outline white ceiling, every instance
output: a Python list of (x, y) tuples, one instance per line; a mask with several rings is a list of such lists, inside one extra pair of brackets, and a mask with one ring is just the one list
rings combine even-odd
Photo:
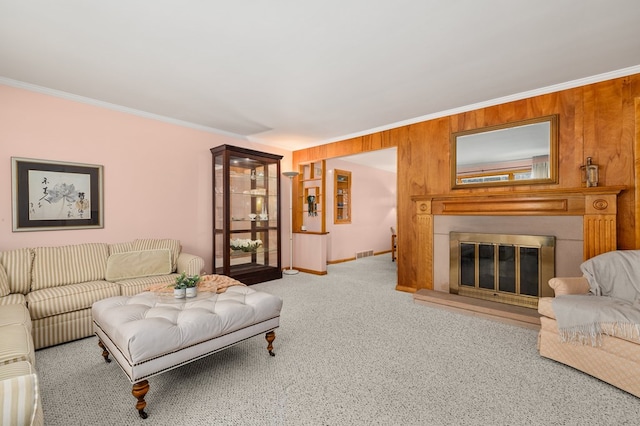
[(537, 93), (640, 72), (640, 0), (564, 0), (343, 0), (307, 1), (282, 0), (206, 1), (130, 0), (124, 3), (92, 0), (0, 0), (0, 82), (115, 108), (291, 150), (322, 144), (484, 105), (520, 98)]

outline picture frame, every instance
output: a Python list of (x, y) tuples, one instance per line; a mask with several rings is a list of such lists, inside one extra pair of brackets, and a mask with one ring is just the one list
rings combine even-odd
[(103, 187), (103, 166), (101, 165), (11, 157), (12, 184), (13, 232), (104, 228)]

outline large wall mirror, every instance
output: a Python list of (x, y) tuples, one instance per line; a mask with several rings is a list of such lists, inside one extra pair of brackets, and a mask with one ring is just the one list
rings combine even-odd
[(527, 185), (558, 182), (558, 115), (552, 115), (543, 117), (454, 133), (451, 136), (451, 178), (452, 188), (466, 188), (476, 186), (494, 186)]

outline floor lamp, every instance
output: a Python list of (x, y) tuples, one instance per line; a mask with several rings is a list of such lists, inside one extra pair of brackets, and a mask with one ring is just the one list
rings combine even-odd
[(293, 269), (293, 211), (293, 202), (294, 204), (293, 195), (293, 178), (300, 173), (293, 171), (289, 171), (282, 174), (290, 179), (290, 196), (289, 219), (289, 231), (290, 229), (289, 238), (289, 244), (290, 264), (289, 269), (286, 269), (282, 272), (287, 275), (293, 275), (298, 274), (298, 270)]

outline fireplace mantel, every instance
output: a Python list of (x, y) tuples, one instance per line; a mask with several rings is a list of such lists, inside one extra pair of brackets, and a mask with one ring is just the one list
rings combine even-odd
[(599, 187), (508, 192), (464, 193), (417, 195), (412, 197), (417, 218), (418, 257), (427, 261), (418, 261), (418, 289), (422, 288), (433, 289), (433, 217), (437, 215), (528, 216), (553, 216), (564, 215), (583, 216), (584, 260), (617, 248), (616, 229), (617, 197), (627, 187), (617, 186), (615, 187)]

